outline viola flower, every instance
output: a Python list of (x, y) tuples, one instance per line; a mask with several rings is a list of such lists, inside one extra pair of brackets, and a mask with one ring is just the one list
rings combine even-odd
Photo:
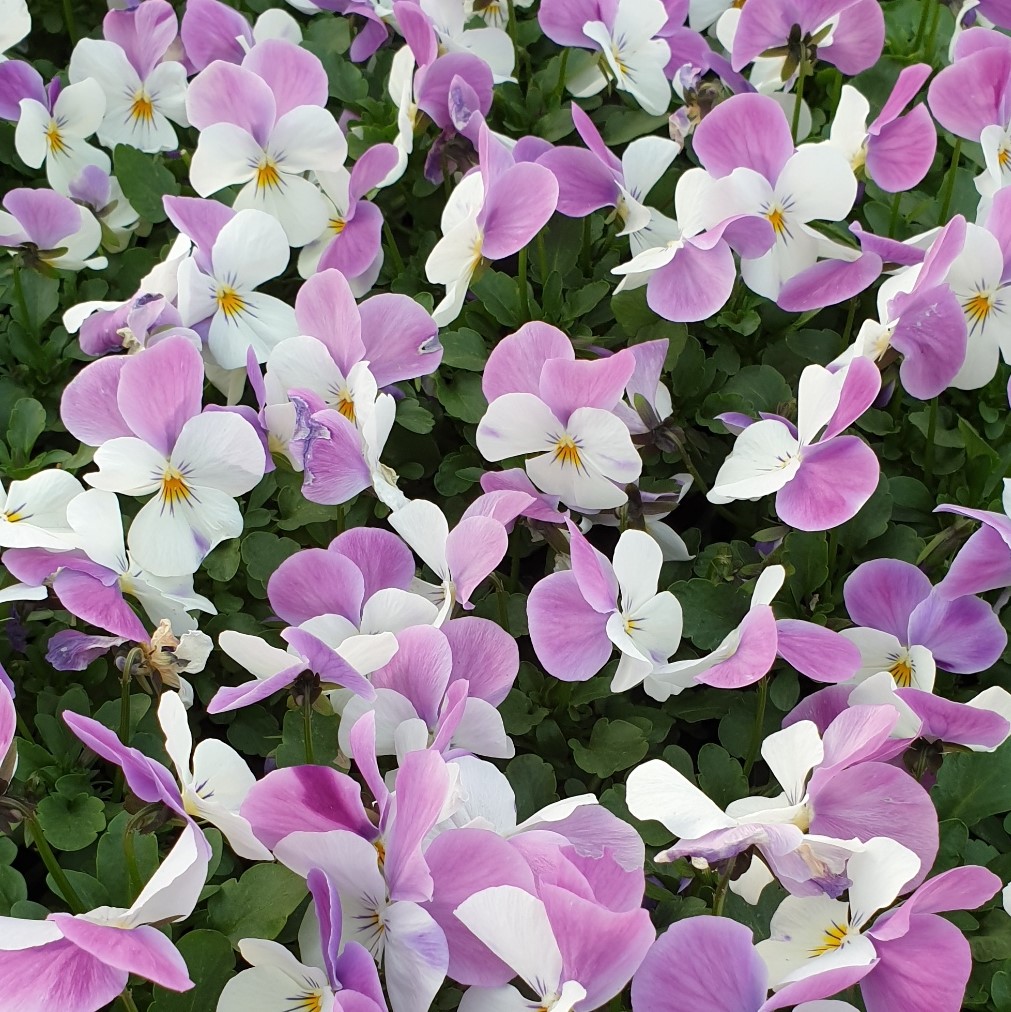
[(663, 559), (660, 546), (643, 531), (625, 530), (614, 549), (613, 564), (590, 544), (569, 520), (572, 569), (550, 574), (534, 586), (527, 603), (531, 640), (540, 662), (548, 672), (565, 681), (586, 681), (601, 669), (617, 645), (621, 655), (610, 689), (616, 693), (636, 686), (667, 661), (681, 643), (682, 609), (676, 598), (667, 591), (656, 593)]
[(201, 264), (195, 256), (185, 259), (179, 269), (179, 310), (184, 327), (206, 326), (208, 349), (222, 369), (245, 369), (248, 349), (253, 348), (258, 361), (265, 361), (270, 350), (283, 339), (297, 333), (294, 309), (280, 299), (257, 291), (258, 287), (283, 273), (289, 261), (289, 246), (282, 227), (271, 215), (259, 210), (247, 209), (238, 212), (221, 228), (207, 253), (207, 263)]
[(615, 3), (603, 3), (599, 0), (543, 0), (538, 12), (538, 20), (545, 35), (560, 45), (593, 50), (595, 55), (569, 72), (566, 82), (569, 91), (577, 97), (586, 97), (600, 93), (612, 79), (617, 89), (627, 91), (650, 115), (664, 115), (670, 105), (671, 89), (664, 71), (670, 57), (670, 50), (666, 40), (657, 37), (668, 21), (667, 12), (661, 0), (619, 0)]
[[(506, 0), (467, 0), (468, 8), (467, 12), (469, 17), (475, 16), (479, 17), (491, 27), (505, 29), (508, 25), (508, 4)], [(529, 8), (535, 0), (514, 0), (514, 6), (516, 10)]]
[(844, 370), (832, 373), (818, 365), (807, 366), (801, 376), (798, 397), (798, 423), (795, 429), (786, 421), (768, 417), (747, 427), (738, 437), (733, 450), (722, 466), (708, 497), (711, 502), (724, 503), (743, 498), (757, 498), (776, 491), (776, 510), (783, 522), (800, 530), (828, 530), (852, 518), (867, 501), (878, 484), (879, 466), (872, 450), (857, 437), (839, 435), (869, 408), (880, 391), (880, 374), (872, 362), (858, 357)]
[(233, 206), (239, 211), (252, 208), (268, 213), (279, 221), (291, 246), (302, 246), (319, 236), (327, 221), (327, 206), (317, 187), (303, 176), (306, 171), (325, 170), (342, 165), (347, 155), (347, 144), (332, 114), (324, 108), (329, 95), (325, 68), (313, 54), (283, 40), (269, 40), (255, 46), (239, 66), (219, 60), (195, 77), (187, 94), (187, 112), (193, 124), (201, 131), (189, 173), (195, 191), (205, 198), (231, 185), (242, 186)]
[(102, 228), (102, 248), (111, 253), (121, 253), (127, 248), (130, 236), (138, 223), (139, 215), (127, 199), (117, 179), (97, 165), (86, 165), (69, 183), (68, 194), (73, 200), (91, 210)]
[(938, 506), (936, 512), (960, 514), (980, 522), (984, 525), (973, 533), (952, 562), (946, 575), (936, 589), (937, 593), (948, 599), (1011, 587), (1011, 482), (1005, 478), (1003, 496), (1004, 513), (979, 510), (948, 504)]
[[(511, 885), (496, 886), (473, 893), (454, 911), (456, 917), (533, 991), (540, 1008), (550, 1012), (568, 1012), (577, 1007), (600, 1008), (622, 990), (656, 938), (646, 910), (615, 912), (552, 884), (542, 884), (538, 896)], [(516, 988), (507, 984), (497, 988), (471, 987), (460, 1001), (460, 1012), (474, 1012), (491, 1008), (520, 1009), (533, 1007)]]
[(936, 130), (925, 105), (919, 104), (903, 116), (902, 111), (912, 100), (930, 75), (932, 68), (924, 63), (904, 67), (879, 116), (867, 127), (870, 106), (866, 98), (854, 87), (844, 84), (827, 143), (839, 149), (847, 157), (854, 172), (865, 169), (868, 177), (886, 192), (895, 193), (913, 189), (923, 180), (932, 163), (937, 147)]
[(882, 670), (890, 673), (898, 687), (932, 690), (936, 666), (961, 674), (985, 671), (999, 659), (1007, 644), (1007, 635), (996, 614), (984, 600), (970, 596), (948, 597), (936, 592), (925, 573), (909, 563), (890, 559), (876, 559), (859, 565), (844, 583), (844, 598), (849, 615), (859, 628), (845, 630), (841, 633), (861, 650), (862, 663), (856, 677), (861, 680)]
[(473, 0), (417, 0), (418, 4), (432, 26), (437, 37), (439, 53), (468, 53), (482, 60), (491, 70), (496, 84), (511, 80), (516, 56), (512, 40), (502, 27), (465, 28), (472, 13)]
[(106, 100), (104, 92), (94, 79), (86, 79), (60, 90), (51, 108), (30, 97), (22, 99), (20, 105), (21, 113), (15, 133), (15, 147), (20, 158), (35, 169), (45, 164), (49, 185), (60, 194), (69, 195), (71, 183), (86, 166), (93, 165), (108, 173), (111, 167), (109, 155), (85, 142), (99, 127), (104, 116)]
[(0, 57), (0, 61), (6, 60), (4, 54), (24, 39), (31, 30), (31, 17), (26, 0), (0, 0)]
[[(263, 477), (266, 456), (254, 428), (237, 414), (201, 411), (204, 375), (201, 355), (184, 337), (171, 337), (140, 354), (122, 360), (115, 405), (78, 402), (87, 392), (68, 387), (63, 406), (64, 418), (83, 437), (105, 436), (94, 457), (99, 470), (86, 477), (91, 486), (108, 491), (140, 496), (156, 493), (134, 518), (127, 542), (135, 562), (158, 577), (193, 574), (212, 547), (242, 532), (242, 514), (234, 498), (247, 492)], [(88, 425), (75, 425), (72, 419), (85, 419)]]
[(172, 123), (188, 126), (185, 108), (186, 71), (182, 63), (165, 58), (177, 35), (178, 21), (172, 6), (165, 0), (148, 0), (133, 11), (109, 11), (103, 22), (104, 40), (82, 39), (72, 53), (68, 72), (72, 85), (92, 77), (105, 92), (106, 102), (104, 116), (97, 132), (100, 142), (108, 149), (122, 143), (150, 153), (177, 149), (178, 141)]
[(6, 492), (0, 487), (0, 546), (7, 548), (39, 548), (65, 551), (77, 547), (77, 536), (67, 519), (68, 506), (84, 489), (80, 482), (67, 472), (57, 469), (49, 469), (38, 473), (26, 479), (12, 482)]
[[(429, 281), (446, 286), (446, 295), (432, 314), (440, 327), (450, 323), (459, 315), (472, 278), (483, 260), (496, 261), (512, 255), (529, 243), (554, 212), (557, 202), (558, 187), (554, 175), (541, 165), (515, 162), (482, 124), (480, 170), (465, 177), (450, 196), (443, 212), (441, 224), (443, 235), (426, 261), (426, 275)], [(524, 200), (517, 204), (515, 196), (524, 193)]]
[(490, 356), (481, 381), (489, 407), (478, 426), (477, 445), (484, 458), (495, 461), (519, 455), (538, 454), (525, 463), (527, 474), (540, 491), (559, 497), (568, 507), (594, 510), (621, 507), (628, 499), (623, 487), (639, 478), (642, 465), (626, 425), (614, 413), (635, 368), (635, 357), (626, 349), (606, 359), (577, 362), (570, 340), (558, 329), (543, 323), (529, 323), (499, 343)]
[(761, 257), (742, 257), (741, 276), (752, 292), (777, 300), (784, 283), (814, 265), (823, 252), (837, 258), (845, 248), (824, 239), (807, 223), (818, 220), (839, 222), (849, 214), (857, 194), (857, 181), (843, 153), (827, 145), (805, 145), (796, 150), (783, 109), (767, 95), (735, 95), (712, 110), (695, 131), (693, 147), (703, 167), (714, 179), (730, 178), (723, 196), (731, 213), (763, 216), (774, 229), (776, 244)]
[(0, 246), (21, 254), (29, 265), (76, 271), (84, 268), (101, 269), (107, 265), (106, 258), (92, 256), (101, 241), (101, 228), (92, 213), (66, 197), (51, 190), (19, 188), (8, 191), (1, 202), (6, 210), (0, 212)]
[(188, 64), (198, 73), (216, 60), (239, 64), (254, 46), (269, 39), (284, 39), (296, 45), (302, 42), (302, 33), (297, 21), (285, 11), (278, 9), (268, 9), (261, 14), (252, 26), (242, 13), (217, 0), (188, 0), (180, 24), (180, 37)]

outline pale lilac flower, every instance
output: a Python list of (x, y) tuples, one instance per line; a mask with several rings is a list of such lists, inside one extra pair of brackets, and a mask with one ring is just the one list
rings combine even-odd
[(102, 245), (108, 252), (115, 253), (123, 252), (127, 248), (130, 236), (138, 223), (139, 215), (127, 199), (118, 180), (98, 165), (86, 165), (69, 183), (68, 194), (74, 201), (90, 209), (102, 227)]
[(75, 271), (83, 268), (102, 269), (107, 265), (106, 258), (93, 256), (101, 240), (101, 227), (92, 213), (66, 197), (51, 190), (19, 188), (8, 191), (1, 202), (6, 210), (0, 211), (0, 246), (21, 254), (29, 265), (35, 263), (59, 269)]
[(187, 61), (195, 71), (201, 71), (217, 59), (239, 65), (253, 46), (269, 39), (284, 39), (296, 45), (302, 42), (302, 33), (296, 20), (285, 11), (276, 8), (263, 11), (252, 26), (242, 13), (217, 0), (188, 0), (180, 24), (180, 38), (186, 54)]
[(64, 471), (55, 468), (40, 472), (26, 479), (13, 481), (5, 492), (0, 484), (0, 546), (7, 548), (40, 548), (64, 551), (77, 547), (78, 539), (67, 518), (68, 505), (84, 490), (78, 479)]

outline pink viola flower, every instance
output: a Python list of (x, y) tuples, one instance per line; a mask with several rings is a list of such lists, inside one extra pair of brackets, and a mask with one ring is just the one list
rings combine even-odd
[(795, 148), (784, 110), (770, 97), (757, 94), (736, 95), (716, 106), (702, 121), (694, 133), (694, 148), (703, 168), (716, 180), (723, 180), (724, 212), (765, 217), (775, 233), (775, 245), (759, 257), (743, 256), (741, 264), (741, 278), (755, 293), (777, 300), (785, 283), (814, 266), (822, 255), (835, 259), (856, 258), (856, 253), (826, 239), (807, 223), (814, 221), (841, 221), (850, 212), (857, 194), (857, 180), (844, 155), (830, 146), (810, 144)]
[(87, 476), (89, 484), (102, 490), (138, 496), (156, 493), (139, 511), (129, 529), (128, 544), (135, 562), (158, 577), (193, 574), (207, 553), (217, 544), (242, 532), (242, 514), (234, 498), (249, 491), (264, 475), (265, 453), (254, 427), (237, 414), (202, 411), (204, 368), (199, 352), (183, 337), (173, 337), (138, 355), (104, 361), (119, 366), (116, 386), (110, 385), (102, 402), (90, 399), (88, 386), (69, 385), (60, 408), (65, 425), (82, 441), (99, 447), (94, 458), (100, 470)]
[(661, 760), (651, 760), (632, 771), (627, 782), (627, 804), (636, 818), (660, 820), (680, 841), (656, 859), (667, 863), (682, 857), (701, 858), (712, 864), (727, 861), (754, 846), (773, 874), (792, 894), (802, 896), (838, 895), (847, 887), (847, 866), (873, 837), (887, 837), (909, 852), (912, 862), (896, 890), (911, 889), (925, 877), (938, 851), (938, 821), (928, 793), (905, 771), (887, 763), (865, 761), (887, 740), (899, 716), (892, 707), (862, 705), (845, 711), (820, 735), (814, 724), (803, 720), (766, 738), (761, 753), (784, 792), (773, 799), (747, 798), (731, 803), (725, 812), (677, 770)]
[(239, 65), (255, 45), (268, 39), (284, 39), (298, 46), (302, 40), (301, 30), (296, 20), (284, 10), (270, 9), (262, 13), (252, 26), (243, 14), (218, 0), (188, 0), (180, 24), (180, 37), (188, 64), (196, 71), (202, 71), (217, 59)]
[[(291, 1001), (302, 1003), (294, 1008), (332, 1009), (341, 1012), (388, 1012), (375, 964), (369, 952), (357, 942), (343, 942), (343, 913), (338, 886), (320, 869), (311, 869), (307, 876), (307, 885), (313, 900), (313, 910), (319, 937), (321, 958), (310, 965), (299, 961), (281, 943), (257, 938), (241, 939), (238, 944), (239, 951), (251, 968), (240, 972), (227, 981), (216, 1006), (218, 1012), (243, 1012), (265, 1003), (286, 1008)], [(311, 920), (302, 924), (313, 927)]]
[(859, 565), (844, 583), (844, 598), (848, 613), (858, 628), (844, 630), (841, 634), (857, 646), (861, 653), (861, 666), (855, 677), (860, 680), (883, 671), (890, 674), (898, 687), (932, 690), (937, 667), (957, 673), (976, 673), (991, 667), (1001, 656), (1007, 644), (1007, 635), (997, 615), (984, 600), (971, 596), (950, 597), (935, 590), (924, 572), (909, 563), (890, 559), (876, 559)]
[(44, 920), (27, 920), (10, 917), (0, 918), (0, 977), (5, 1001), (21, 1008), (57, 1007), (68, 1012), (97, 1012), (115, 1000), (133, 974), (173, 991), (188, 991), (194, 986), (182, 955), (164, 933), (153, 925), (182, 920), (191, 914), (206, 880), (210, 848), (196, 827), (189, 824), (130, 908), (100, 907), (82, 914), (52, 913)]
[[(554, 885), (543, 884), (537, 897), (515, 886), (503, 885), (475, 892), (456, 908), (455, 916), (532, 990), (541, 1008), (555, 1012), (569, 1012), (576, 1008), (599, 1008), (621, 992), (656, 938), (646, 910), (614, 912)], [(508, 984), (495, 988), (471, 987), (460, 1001), (461, 1012), (473, 1012), (495, 1008), (520, 1010), (531, 1006), (518, 989)]]
[(790, 619), (776, 619), (771, 604), (786, 580), (783, 566), (773, 565), (763, 570), (754, 587), (749, 611), (738, 627), (732, 630), (714, 650), (699, 659), (676, 661), (656, 666), (646, 678), (644, 689), (652, 698), (662, 701), (692, 685), (705, 684), (721, 688), (741, 688), (756, 682), (769, 672), (779, 655), (799, 672), (818, 682), (837, 682), (849, 680), (857, 670), (860, 660), (859, 651), (836, 632), (806, 621)]
[(897, 1006), (912, 1012), (960, 1012), (972, 963), (968, 942), (957, 927), (939, 914), (979, 907), (997, 893), (1002, 882), (984, 867), (968, 866), (951, 869), (925, 882), (901, 904), (874, 917), (893, 903), (915, 857), (889, 840), (880, 840), (850, 861), (849, 901), (819, 897), (787, 897), (772, 917), (771, 937), (755, 946), (768, 970), (770, 984), (779, 991), (792, 987), (792, 1000), (822, 998), (858, 982), (866, 1012), (889, 1012)]
[(904, 68), (878, 116), (867, 126), (870, 106), (866, 98), (852, 85), (844, 84), (827, 143), (839, 149), (849, 160), (854, 172), (864, 169), (868, 177), (886, 192), (895, 193), (913, 189), (923, 180), (932, 163), (937, 144), (935, 128), (925, 105), (919, 104), (903, 116), (902, 111), (907, 107), (931, 74), (932, 68), (924, 63)]
[(556, 496), (570, 508), (612, 509), (628, 501), (623, 486), (638, 480), (642, 465), (626, 425), (614, 412), (635, 369), (635, 357), (626, 349), (608, 358), (591, 361), (577, 361), (570, 340), (558, 329), (543, 323), (529, 323), (499, 343), (490, 355), (481, 383), (490, 407), (478, 425), (477, 444), (484, 458), (494, 461), (537, 453), (525, 465), (528, 476), (541, 491)]
[(663, 558), (660, 546), (644, 531), (628, 530), (621, 534), (611, 562), (591, 545), (569, 520), (572, 569), (553, 573), (536, 584), (528, 600), (528, 617), (531, 639), (539, 660), (549, 673), (565, 681), (585, 681), (597, 673), (609, 659), (616, 645), (621, 655), (611, 686), (612, 691), (623, 691), (637, 685), (668, 661), (681, 642), (682, 610), (676, 598), (668, 591), (657, 592)]
[(303, 175), (309, 170), (326, 170), (344, 163), (348, 146), (333, 115), (325, 108), (329, 89), (325, 70), (315, 55), (285, 40), (268, 40), (254, 47), (239, 66), (219, 60), (209, 66), (191, 83), (187, 96), (187, 114), (201, 133), (189, 174), (194, 188), (204, 198), (232, 185), (242, 186), (233, 206), (239, 211), (252, 208), (271, 214), (280, 223), (291, 246), (302, 246), (319, 236), (328, 219), (327, 205), (318, 188)]
[(664, 71), (670, 57), (668, 42), (658, 37), (669, 19), (662, 0), (544, 0), (538, 12), (538, 20), (545, 35), (560, 45), (590, 50), (591, 54), (569, 71), (566, 83), (569, 90), (577, 98), (598, 94), (612, 79), (618, 89), (626, 91), (651, 115), (664, 115), (670, 105), (671, 89)]
[[(443, 235), (426, 261), (426, 275), (429, 281), (446, 286), (446, 295), (432, 314), (440, 327), (450, 323), (459, 315), (472, 278), (483, 260), (494, 261), (513, 255), (530, 242), (552, 215), (557, 203), (558, 187), (554, 175), (545, 167), (531, 163), (517, 163), (501, 143), (482, 125), (480, 133), (480, 170), (467, 175), (451, 194), (443, 213), (441, 225)], [(521, 202), (516, 199), (521, 192), (525, 196)]]
[(772, 50), (780, 50), (786, 61), (782, 77), (788, 80), (799, 62), (807, 63), (812, 68), (816, 58), (831, 63), (846, 75), (855, 75), (875, 64), (881, 56), (885, 34), (884, 16), (878, 3), (873, 0), (756, 0), (750, 10), (743, 5), (733, 45), (732, 62), (734, 70), (740, 70), (749, 63)]
[(867, 501), (878, 484), (879, 466), (873, 451), (857, 437), (840, 435), (872, 405), (880, 390), (880, 374), (873, 362), (857, 357), (848, 367), (835, 373), (816, 365), (806, 367), (801, 376), (798, 397), (798, 420), (796, 429), (786, 421), (768, 417), (748, 426), (738, 437), (733, 450), (722, 466), (708, 495), (710, 502), (724, 503), (776, 493), (776, 511), (783, 522), (803, 531), (828, 530), (852, 518)]
[(93, 256), (101, 241), (101, 227), (92, 213), (69, 198), (52, 190), (19, 188), (8, 191), (3, 198), (0, 214), (0, 247), (21, 255), (26, 264), (72, 271), (85, 268), (102, 269), (108, 264), (106, 258)]
[(125, 143), (146, 152), (170, 151), (178, 147), (174, 124), (188, 126), (185, 107), (186, 71), (183, 64), (167, 57), (177, 35), (178, 23), (176, 14), (168, 0), (147, 0), (134, 10), (109, 12), (103, 22), (104, 40), (82, 39), (72, 53), (68, 72), (72, 85), (91, 78), (103, 89), (106, 99), (104, 116), (97, 132), (100, 143), (109, 148)]

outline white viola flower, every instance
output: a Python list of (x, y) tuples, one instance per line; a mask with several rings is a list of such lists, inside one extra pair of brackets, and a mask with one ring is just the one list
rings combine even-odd
[(209, 254), (209, 268), (205, 274), (194, 257), (184, 260), (179, 269), (179, 308), (183, 325), (189, 326), (210, 318), (208, 346), (218, 365), (226, 369), (245, 368), (248, 348), (252, 348), (259, 362), (265, 361), (272, 348), (286, 338), (298, 334), (294, 309), (280, 299), (255, 291), (259, 286), (283, 273), (288, 264), (290, 249), (283, 229), (273, 216), (259, 210), (247, 209), (238, 212), (220, 231)]
[(0, 63), (6, 59), (3, 54), (23, 40), (31, 30), (31, 15), (25, 0), (0, 0)]
[[(302, 963), (286, 948), (277, 942), (256, 938), (245, 938), (238, 943), (239, 952), (250, 968), (241, 971), (227, 981), (216, 1006), (217, 1012), (280, 1012), (291, 1009), (295, 1012), (331, 1012), (341, 1008), (325, 971), (319, 967)], [(379, 1008), (370, 1002), (367, 1008)]]
[(515, 50), (511, 39), (501, 27), (490, 27), (471, 29), (465, 27), (470, 14), (468, 8), (472, 7), (472, 0), (420, 0), (420, 5), (439, 38), (441, 50), (448, 52), (468, 52), (484, 61), (491, 70), (496, 84), (511, 80), (515, 62)]
[(105, 94), (94, 79), (86, 79), (61, 89), (51, 110), (36, 99), (26, 97), (20, 101), (20, 114), (15, 133), (15, 145), (18, 155), (28, 165), (38, 168), (45, 164), (48, 182), (56, 191), (69, 196), (71, 183), (85, 166), (96, 165), (108, 174), (112, 165), (106, 152), (86, 143), (86, 139), (94, 134), (103, 120), (106, 104)]
[[(467, 19), (478, 16), (490, 27), (506, 29), (509, 21), (509, 7), (508, 0), (465, 0), (465, 8)], [(530, 8), (535, 0), (514, 0), (513, 6), (517, 10)]]
[(7, 548), (43, 548), (57, 550), (67, 550), (77, 547), (79, 539), (67, 520), (68, 506), (73, 499), (85, 490), (75, 477), (60, 469), (50, 469), (38, 473), (26, 479), (13, 481), (6, 492), (0, 487), (0, 546)]
[(267, 861), (273, 860), (270, 851), (256, 839), (247, 820), (241, 817), (239, 810), (256, 779), (241, 756), (223, 741), (212, 737), (203, 740), (194, 748), (184, 703), (175, 692), (166, 692), (159, 698), (158, 719), (165, 737), (165, 746), (179, 779), (183, 804), (187, 813), (197, 819), (214, 825), (221, 831), (236, 854), (248, 860)]

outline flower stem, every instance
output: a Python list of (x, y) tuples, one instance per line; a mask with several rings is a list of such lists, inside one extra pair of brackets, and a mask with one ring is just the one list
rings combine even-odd
[(315, 765), (314, 750), (312, 739), (312, 701), (309, 693), (307, 691), (303, 698), (302, 707), (303, 711), (304, 733), (306, 763), (309, 765)]
[(517, 36), (517, 23), (515, 9), (515, 0), (507, 0), (508, 20), (508, 31), (514, 46), (518, 53)]
[(928, 33), (924, 53), (925, 60), (929, 63), (933, 61), (937, 33), (940, 17), (941, 5), (939, 2), (934, 4), (933, 14)]
[(924, 470), (928, 483), (933, 478), (934, 460), (934, 447), (938, 418), (938, 399), (936, 395), (930, 402), (926, 440), (926, 448), (924, 460)]
[(79, 38), (73, 6), (73, 0), (62, 0), (62, 5), (63, 17), (72, 46), (76, 46)]
[(528, 251), (525, 246), (519, 251), (518, 280), (521, 316), (524, 322), (528, 322), (530, 318), (529, 300), (527, 283), (528, 267)]
[(712, 912), (714, 916), (721, 916), (722, 915), (731, 876), (735, 863), (734, 859), (730, 859), (720, 877), (714, 894), (713, 907)]
[(119, 996), (119, 1001), (127, 1012), (138, 1012), (137, 1007), (132, 998), (129, 988), (126, 988)]
[(889, 238), (894, 238), (900, 211), (900, 203), (901, 193), (896, 192), (893, 197), (887, 234)]
[(757, 759), (761, 742), (768, 695), (768, 686), (769, 680), (768, 676), (764, 676), (757, 684), (757, 706), (751, 741), (748, 750), (743, 770), (745, 778), (749, 777)]
[(128, 823), (123, 839), (123, 847), (131, 890), (130, 897), (131, 903), (139, 895), (143, 888), (138, 865), (134, 840), (134, 830), (132, 824)]
[(386, 239), (389, 254), (393, 262), (394, 268), (398, 275), (403, 274), (405, 270), (405, 266), (394, 236), (388, 222), (384, 220), (383, 227), (383, 231)]
[(567, 64), (569, 56), (569, 49), (564, 47), (560, 60), (558, 80), (553, 97), (559, 104), (564, 94), (566, 80)]
[(806, 68), (806, 62), (802, 61), (800, 67), (796, 86), (794, 107), (792, 116), (791, 131), (794, 142), (796, 145), (798, 138), (800, 117), (803, 100), (804, 86), (807, 75)]
[(953, 147), (948, 173), (945, 181), (941, 212), (939, 218), (939, 223), (942, 227), (947, 221), (955, 184), (956, 174), (960, 158), (962, 139), (957, 138)]
[(34, 814), (25, 817), (24, 824), (30, 835), (43, 862), (73, 913), (78, 914), (85, 911), (85, 906), (71, 884), (64, 871), (59, 864), (43, 833), (42, 828)]
[(931, 8), (930, 3), (924, 2), (921, 8), (921, 15), (916, 34), (914, 40), (912, 52), (918, 52), (923, 41)]

